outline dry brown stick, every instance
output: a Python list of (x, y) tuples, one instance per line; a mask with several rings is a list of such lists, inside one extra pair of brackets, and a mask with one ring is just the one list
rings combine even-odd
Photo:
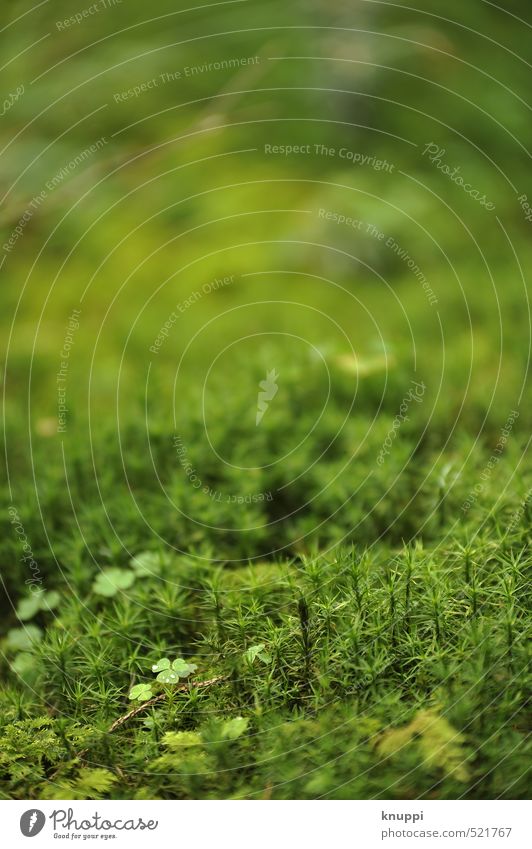
[(121, 726), (130, 719), (160, 701), (163, 701), (167, 695), (166, 693), (161, 693), (153, 698), (142, 703), (138, 706), (131, 710), (126, 714), (120, 717), (108, 728), (107, 733), (111, 733)]
[[(131, 719), (138, 715), (146, 709), (167, 698), (168, 693), (163, 692), (151, 699), (144, 702), (116, 720), (108, 729), (107, 733), (111, 733)], [(206, 688), (227, 679), (226, 676), (218, 676), (203, 681), (186, 683), (172, 690), (172, 692), (185, 692), (193, 687), (200, 688)]]

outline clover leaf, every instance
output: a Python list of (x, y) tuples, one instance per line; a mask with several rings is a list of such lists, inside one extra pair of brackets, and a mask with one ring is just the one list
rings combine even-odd
[(151, 668), (153, 673), (157, 673), (156, 680), (163, 684), (177, 684), (180, 678), (185, 678), (194, 673), (198, 667), (194, 664), (187, 663), (183, 658), (175, 659), (172, 663), (168, 657), (163, 657), (153, 664)]
[(146, 701), (153, 697), (153, 693), (152, 686), (148, 683), (141, 683), (136, 685), (130, 690), (129, 695), (129, 700), (136, 700), (140, 702)]
[(115, 595), (121, 590), (125, 590), (132, 586), (136, 577), (133, 572), (127, 570), (111, 567), (100, 572), (93, 583), (93, 591), (99, 595), (107, 597), (111, 597)]
[(54, 591), (49, 592), (45, 593), (42, 599), (41, 609), (46, 609), (51, 610), (57, 607), (60, 601), (60, 596), (58, 592)]
[(179, 677), (177, 673), (170, 669), (159, 672), (156, 680), (164, 684), (174, 684), (179, 681)]
[(22, 621), (26, 621), (34, 617), (39, 611), (44, 610), (50, 611), (58, 605), (60, 600), (59, 593), (53, 591), (47, 592), (41, 591), (21, 599), (17, 607), (17, 617)]
[(265, 647), (265, 644), (257, 644), (248, 648), (244, 655), (249, 662), (253, 664), (258, 657), (263, 663), (267, 663), (271, 662), (271, 657), (268, 653), (264, 651)]
[(179, 658), (174, 660), (172, 664), (172, 668), (178, 676), (178, 677), (183, 678), (187, 677), (195, 672), (197, 668), (197, 665), (187, 663), (183, 658)]
[(34, 625), (30, 624), (22, 628), (11, 629), (8, 633), (6, 639), (6, 646), (9, 650), (18, 651), (23, 651), (31, 648), (33, 643), (39, 642), (42, 638), (42, 631)]
[(168, 557), (157, 552), (145, 551), (140, 553), (130, 560), (130, 565), (139, 577), (144, 577), (159, 573), (162, 566), (168, 563)]
[(169, 658), (163, 658), (152, 665), (152, 672), (159, 672), (170, 669), (171, 664)]
[(20, 620), (25, 621), (34, 617), (41, 608), (41, 601), (39, 593), (22, 599), (19, 603), (16, 610), (17, 616)]
[(16, 656), (10, 665), (13, 672), (25, 683), (30, 686), (34, 685), (39, 676), (40, 670), (39, 664), (35, 656), (31, 653), (24, 651), (16, 655)]

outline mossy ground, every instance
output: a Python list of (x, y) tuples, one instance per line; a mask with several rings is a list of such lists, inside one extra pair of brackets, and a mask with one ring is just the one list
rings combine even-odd
[[(27, 80), (27, 92), (2, 118), (8, 144), (0, 159), (10, 184), (2, 227), (5, 240), (48, 180), (100, 136), (106, 144), (48, 192), (2, 267), (1, 312), (7, 346), (4, 378), (6, 473), (1, 489), (2, 611), (0, 713), (0, 792), (4, 798), (521, 798), (527, 795), (527, 707), (532, 473), (530, 455), (528, 270), (532, 262), (530, 227), (511, 187), (527, 189), (529, 115), (522, 101), (530, 88), (517, 54), (526, 54), (529, 34), (516, 17), (504, 16), (504, 47), (499, 47), (501, 12), (483, 3), (480, 38), (477, 4), (425, 3), (421, 28), (412, 10), (374, 4), (350, 4), (254, 2), (183, 13), (167, 0), (156, 11), (170, 16), (145, 23), (146, 5), (132, 0), (79, 25), (58, 31), (54, 22), (73, 13), (62, 0), (20, 19), (2, 46), (10, 58), (48, 30), (55, 36), (6, 65), (7, 90)], [(182, 656), (197, 664), (196, 682), (221, 677), (213, 686), (175, 693), (109, 732), (109, 727), (131, 709), (130, 686), (153, 678), (150, 667), (162, 656)], [(160, 74), (230, 56), (259, 55), (259, 64), (195, 75), (118, 103), (113, 95)], [(436, 139), (447, 160), (496, 201), (495, 217), (422, 156), (425, 145)], [(316, 152), (314, 144), (393, 162), (392, 172)], [(274, 368), (279, 389), (257, 426), (258, 387)], [(269, 155), (264, 143), (311, 146), (308, 156)], [(405, 255), (424, 273), (438, 302), (431, 303)], [(64, 428), (58, 433), (58, 386), (67, 393)], [(321, 211), (359, 219), (357, 229)], [(159, 335), (174, 311), (178, 315), (165, 336)], [(315, 61), (281, 59), (303, 52)], [(501, 77), (487, 84), (486, 68)]]

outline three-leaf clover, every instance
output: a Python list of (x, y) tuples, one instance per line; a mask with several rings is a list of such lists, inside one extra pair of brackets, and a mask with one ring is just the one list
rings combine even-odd
[(112, 597), (122, 590), (127, 590), (133, 585), (136, 579), (150, 576), (158, 573), (162, 565), (168, 562), (164, 555), (154, 552), (146, 551), (140, 553), (130, 560), (131, 569), (125, 569), (114, 567), (106, 568), (99, 573), (93, 583), (93, 591), (99, 595), (106, 597)]
[(162, 657), (151, 666), (152, 673), (156, 674), (156, 681), (151, 684), (145, 683), (136, 685), (129, 691), (129, 698), (141, 702), (147, 701), (153, 697), (154, 693), (154, 687), (157, 691), (157, 683), (165, 685), (170, 685), (177, 684), (181, 678), (185, 678), (194, 673), (198, 667), (194, 664), (188, 663), (182, 658), (178, 658), (173, 661), (166, 657)]
[(152, 672), (157, 673), (157, 681), (166, 684), (174, 684), (178, 682), (180, 678), (186, 678), (198, 669), (195, 664), (190, 664), (180, 657), (172, 662), (166, 657), (162, 658), (152, 665)]
[(132, 688), (129, 693), (129, 700), (135, 700), (141, 702), (147, 701), (153, 697), (153, 692), (151, 684), (147, 683), (140, 683)]
[(98, 594), (107, 597), (111, 597), (117, 594), (121, 590), (125, 590), (131, 587), (135, 580), (135, 574), (127, 570), (111, 567), (100, 572), (93, 583), (93, 591)]

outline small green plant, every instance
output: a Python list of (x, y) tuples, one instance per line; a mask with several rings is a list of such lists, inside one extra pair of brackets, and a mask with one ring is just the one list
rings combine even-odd
[(119, 591), (129, 589), (133, 584), (135, 580), (135, 574), (127, 570), (113, 567), (104, 570), (97, 576), (93, 584), (93, 591), (97, 594), (106, 597), (114, 597)]
[(35, 625), (30, 623), (23, 627), (10, 629), (1, 643), (2, 647), (10, 657), (9, 665), (11, 670), (20, 682), (32, 686), (38, 678), (40, 671), (38, 662), (32, 650), (42, 639), (43, 631)]
[(267, 664), (271, 662), (271, 655), (265, 651), (265, 643), (254, 645), (248, 648), (244, 654), (244, 656), (248, 662), (252, 665), (255, 661), (258, 658), (262, 663)]
[(142, 683), (134, 686), (130, 691), (128, 699), (137, 701), (142, 702), (146, 701), (152, 698), (154, 694), (152, 689), (152, 685), (147, 683)]
[(169, 560), (168, 556), (157, 552), (149, 551), (143, 551), (130, 560), (130, 565), (138, 577), (158, 575), (162, 566), (168, 565)]
[(188, 663), (182, 658), (178, 658), (172, 661), (166, 657), (162, 658), (152, 665), (151, 670), (156, 676), (156, 680), (151, 683), (140, 683), (131, 688), (129, 695), (130, 700), (141, 702), (147, 701), (155, 696), (157, 692), (162, 689), (160, 685), (177, 685), (181, 679), (187, 678), (195, 672), (198, 667), (194, 664)]
[(42, 591), (28, 596), (20, 600), (16, 610), (17, 616), (21, 621), (27, 621), (33, 618), (37, 613), (50, 611), (54, 609), (59, 605), (60, 599), (59, 593), (55, 591), (46, 592)]
[(143, 551), (130, 560), (130, 568), (110, 567), (102, 570), (95, 578), (92, 588), (96, 594), (106, 597), (113, 597), (123, 590), (130, 589), (137, 579), (158, 575), (162, 566), (167, 565), (168, 558), (156, 552)]
[(29, 650), (33, 644), (39, 642), (42, 637), (42, 633), (41, 629), (34, 625), (30, 624), (24, 627), (11, 629), (7, 634), (4, 643), (4, 647), (9, 651), (22, 651)]

